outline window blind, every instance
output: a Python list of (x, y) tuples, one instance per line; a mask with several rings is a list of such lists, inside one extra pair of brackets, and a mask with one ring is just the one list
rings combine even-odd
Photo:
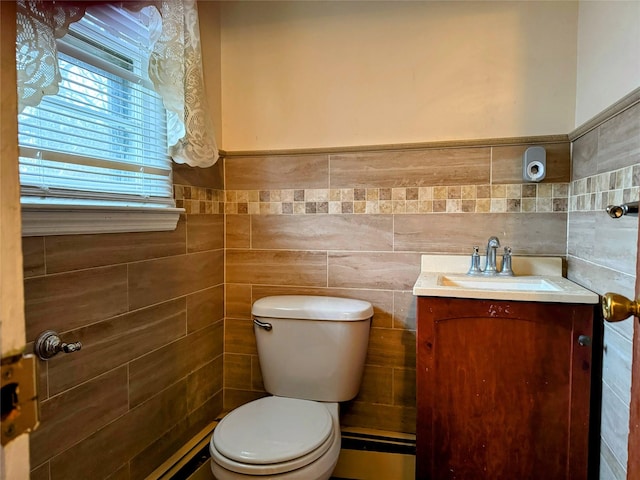
[(167, 153), (166, 116), (161, 99), (153, 90), (147, 75), (148, 59), (153, 35), (158, 22), (151, 7), (135, 14), (109, 5), (89, 8), (83, 19), (71, 25), (69, 33), (58, 41), (58, 59), (61, 75), (58, 95), (45, 95), (38, 106), (26, 108), (19, 116), (20, 174), (23, 203), (42, 203), (96, 205), (173, 207), (170, 158)]

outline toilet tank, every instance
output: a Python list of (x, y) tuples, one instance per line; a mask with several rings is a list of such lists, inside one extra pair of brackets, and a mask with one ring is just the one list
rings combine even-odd
[(287, 295), (266, 297), (258, 300), (253, 304), (254, 329), (265, 390), (274, 395), (318, 401), (337, 402), (349, 400), (358, 395), (367, 349), (370, 325), (373, 309), (369, 302), (354, 299), (318, 296)]

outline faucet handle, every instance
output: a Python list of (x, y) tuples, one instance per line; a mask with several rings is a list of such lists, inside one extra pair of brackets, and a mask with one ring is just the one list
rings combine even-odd
[(475, 275), (480, 275), (482, 272), (480, 268), (480, 261), (479, 246), (474, 246), (473, 249), (474, 249), (471, 258), (471, 265), (466, 275), (474, 276)]
[(514, 273), (512, 269), (512, 257), (511, 253), (512, 251), (511, 247), (505, 246), (504, 248), (503, 261), (501, 270), (497, 275), (506, 276), (514, 276)]

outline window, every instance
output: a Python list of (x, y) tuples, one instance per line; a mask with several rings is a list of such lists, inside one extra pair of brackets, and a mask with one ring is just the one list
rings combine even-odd
[(58, 41), (58, 61), (61, 77), (57, 95), (45, 95), (37, 106), (25, 108), (18, 118), (20, 154), (19, 162), (25, 235), (76, 233), (93, 233), (109, 231), (160, 230), (173, 229), (179, 214), (172, 197), (171, 160), (167, 152), (167, 116), (161, 99), (155, 92), (147, 75), (150, 49), (150, 34), (158, 13), (152, 6), (135, 13), (111, 6), (89, 8), (84, 17), (71, 25), (68, 33)]

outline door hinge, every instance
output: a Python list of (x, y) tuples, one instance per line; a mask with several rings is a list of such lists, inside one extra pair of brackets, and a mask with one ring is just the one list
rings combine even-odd
[(23, 433), (31, 431), (37, 427), (39, 421), (36, 376), (36, 359), (34, 355), (18, 355), (11, 357), (2, 358), (0, 365), (0, 381), (1, 442), (3, 446)]

